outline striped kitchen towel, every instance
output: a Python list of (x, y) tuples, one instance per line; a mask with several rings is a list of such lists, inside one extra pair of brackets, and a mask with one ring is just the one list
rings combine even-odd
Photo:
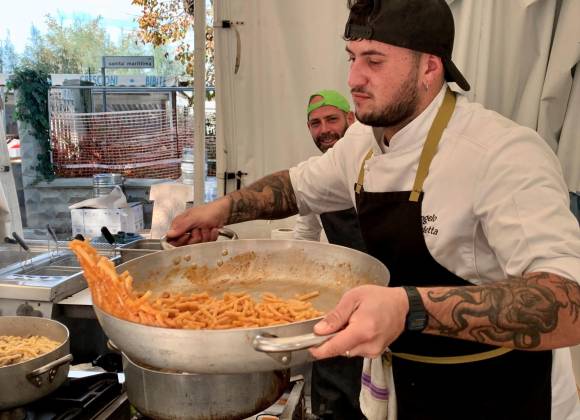
[(363, 364), (363, 368), (361, 382), (360, 404), (361, 410), (368, 420), (396, 420), (397, 416), (396, 411), (396, 399), (391, 359), (391, 355), (388, 351), (381, 356), (373, 359), (365, 358)]

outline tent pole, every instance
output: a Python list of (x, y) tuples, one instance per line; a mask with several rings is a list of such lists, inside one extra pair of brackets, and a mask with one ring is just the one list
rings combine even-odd
[(206, 57), (205, 53), (206, 29), (206, 9), (205, 0), (195, 0), (194, 5), (195, 20), (194, 21), (194, 158), (194, 205), (200, 205), (204, 203), (205, 191), (205, 98), (205, 65)]

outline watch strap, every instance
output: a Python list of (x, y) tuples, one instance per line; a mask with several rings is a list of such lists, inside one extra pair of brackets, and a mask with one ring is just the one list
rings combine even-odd
[(428, 321), (428, 316), (422, 299), (416, 287), (412, 286), (403, 286), (403, 288), (407, 294), (409, 303), (409, 311), (406, 318), (405, 327), (405, 331), (414, 331), (418, 332), (422, 331), (426, 328)]

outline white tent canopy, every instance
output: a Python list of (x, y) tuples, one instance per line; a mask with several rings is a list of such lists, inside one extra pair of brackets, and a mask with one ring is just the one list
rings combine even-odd
[[(266, 174), (288, 167), (319, 153), (312, 141), (306, 126), (306, 104), (310, 93), (325, 88), (347, 92), (346, 76), (348, 68), (344, 42), (341, 38), (348, 11), (343, 3), (336, 0), (311, 1), (305, 0), (223, 0), (215, 2), (215, 26), (220, 25), (222, 20), (244, 22), (234, 27), (239, 32), (241, 42), (239, 72), (234, 73), (237, 49), (235, 32), (231, 29), (216, 29), (216, 68), (217, 142), (224, 145), (227, 170), (247, 172), (246, 184)], [(225, 171), (218, 166), (218, 176)]]
[[(226, 171), (249, 173), (244, 179), (245, 185), (271, 172), (289, 167), (317, 153), (306, 127), (306, 103), (310, 94), (319, 89), (336, 89), (348, 95), (347, 79), (348, 65), (342, 34), (348, 13), (345, 0), (215, 0), (215, 25), (219, 27), (224, 19), (233, 22), (233, 28), (216, 29), (216, 83), (218, 130), (218, 177)], [(471, 84), (470, 98), (520, 123), (538, 130), (559, 156), (571, 191), (580, 191), (580, 159), (579, 118), (571, 118), (580, 112), (580, 86), (572, 71), (580, 60), (580, 27), (575, 23), (580, 13), (580, 0), (448, 0), (456, 21), (454, 60)], [(236, 55), (239, 59), (239, 70), (235, 73)], [(239, 34), (239, 48), (235, 31)]]

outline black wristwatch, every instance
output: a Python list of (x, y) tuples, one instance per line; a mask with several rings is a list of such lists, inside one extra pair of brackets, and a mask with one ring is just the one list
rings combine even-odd
[(428, 315), (426, 311), (421, 297), (416, 287), (412, 286), (403, 286), (403, 288), (407, 294), (409, 302), (409, 311), (406, 318), (405, 325), (405, 330), (410, 331), (421, 332), (426, 328), (428, 321)]

